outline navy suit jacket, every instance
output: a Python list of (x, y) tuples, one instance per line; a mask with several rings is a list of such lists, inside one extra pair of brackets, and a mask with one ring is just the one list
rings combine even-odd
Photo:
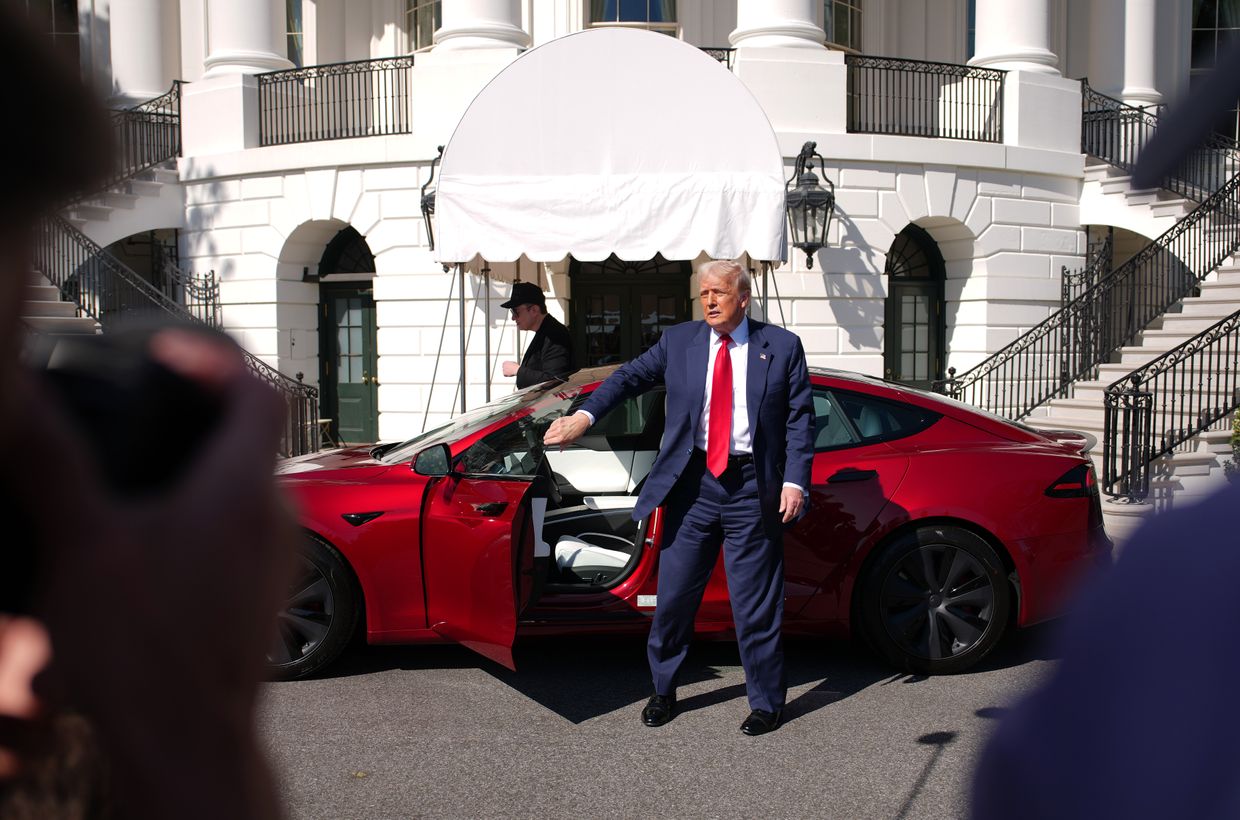
[[(799, 337), (786, 330), (749, 318), (747, 378), (747, 405), (764, 527), (773, 533), (780, 530), (779, 502), (783, 483), (789, 481), (809, 490), (813, 447), (813, 404), (805, 356)], [(590, 397), (582, 407), (597, 420), (619, 403), (659, 385), (666, 385), (667, 399), (666, 424), (662, 446), (641, 491), (633, 516), (640, 521), (661, 504), (682, 474), (692, 454), (704, 401), (711, 329), (705, 321), (691, 321), (666, 329), (655, 346), (616, 370)]]

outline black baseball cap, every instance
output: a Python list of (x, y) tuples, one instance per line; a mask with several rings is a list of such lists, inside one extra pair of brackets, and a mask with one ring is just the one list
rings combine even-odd
[(527, 282), (515, 282), (513, 287), (510, 299), (501, 305), (501, 308), (508, 309), (525, 304), (539, 305), (545, 308), (546, 302), (544, 293), (537, 285)]

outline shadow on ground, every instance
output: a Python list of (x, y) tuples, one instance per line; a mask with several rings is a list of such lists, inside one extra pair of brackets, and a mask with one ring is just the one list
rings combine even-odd
[[(652, 693), (643, 637), (594, 637), (531, 638), (517, 644), (515, 654), (517, 673), (502, 668), (459, 646), (355, 646), (319, 677), (332, 678), (375, 674), (396, 670), (479, 668), (546, 708), (575, 724), (641, 703)], [(816, 684), (788, 702), (783, 721), (790, 722), (848, 697), (874, 684), (919, 683), (927, 677), (896, 672), (865, 650), (845, 641), (791, 638), (786, 643), (786, 670), (790, 689)], [(1045, 625), (1011, 634), (991, 654), (967, 674), (981, 674), (1054, 657), (1049, 645), (1055, 626)], [(735, 642), (695, 642), (682, 671), (682, 688), (725, 678), (721, 670), (741, 666)], [(678, 710), (683, 713), (746, 697), (743, 685), (731, 684), (686, 696), (683, 691)]]

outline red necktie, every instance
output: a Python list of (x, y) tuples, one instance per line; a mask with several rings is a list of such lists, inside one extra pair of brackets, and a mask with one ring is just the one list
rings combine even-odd
[(709, 420), (707, 450), (707, 466), (710, 472), (717, 477), (721, 476), (727, 468), (732, 428), (732, 410), (733, 406), (732, 383), (732, 370), (728, 346), (732, 340), (726, 333), (720, 336), (721, 343), (714, 363)]

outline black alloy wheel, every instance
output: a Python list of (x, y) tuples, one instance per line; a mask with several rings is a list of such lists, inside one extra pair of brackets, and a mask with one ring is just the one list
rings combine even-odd
[(294, 679), (309, 676), (336, 658), (350, 642), (357, 619), (357, 598), (353, 578), (339, 553), (329, 545), (310, 535), (306, 535), (298, 552), (295, 571), (286, 602), (278, 616), (276, 641), (267, 655), (271, 676), (280, 679)]
[(873, 647), (891, 662), (908, 671), (925, 674), (946, 674), (963, 671), (981, 660), (999, 641), (1008, 621), (1012, 597), (1002, 562), (993, 547), (976, 533), (954, 526), (925, 526), (903, 534), (880, 548), (863, 581), (860, 611), (862, 628)]

